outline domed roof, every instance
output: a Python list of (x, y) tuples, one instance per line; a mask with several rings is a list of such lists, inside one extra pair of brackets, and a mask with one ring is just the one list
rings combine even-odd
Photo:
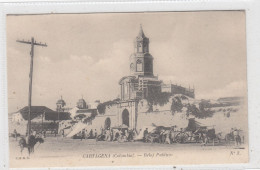
[(82, 98), (78, 100), (78, 103), (86, 103), (86, 101)]
[(82, 98), (80, 99), (79, 99), (77, 103), (77, 107), (81, 109), (87, 109), (87, 105), (85, 100)]
[(61, 99), (59, 99), (56, 103), (56, 104), (60, 104), (65, 105), (66, 104), (64, 100), (63, 101), (62, 97), (61, 95)]

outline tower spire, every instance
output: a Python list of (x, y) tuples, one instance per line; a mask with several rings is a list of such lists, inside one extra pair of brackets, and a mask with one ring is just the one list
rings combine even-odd
[(140, 24), (140, 28), (139, 32), (138, 37), (145, 37), (142, 26), (142, 24)]

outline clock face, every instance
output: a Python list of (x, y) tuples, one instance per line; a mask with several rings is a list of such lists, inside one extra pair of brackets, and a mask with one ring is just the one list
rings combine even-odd
[(134, 69), (134, 63), (131, 63), (130, 66), (131, 71), (134, 71), (135, 67)]

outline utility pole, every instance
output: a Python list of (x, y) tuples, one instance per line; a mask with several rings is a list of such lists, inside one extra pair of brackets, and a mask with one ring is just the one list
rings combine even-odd
[(31, 103), (32, 89), (32, 85), (33, 69), (33, 63), (34, 51), (34, 47), (35, 45), (45, 47), (47, 47), (46, 43), (44, 44), (36, 42), (32, 36), (31, 41), (17, 40), (17, 42), (26, 44), (30, 44), (31, 45), (31, 49), (30, 53), (31, 57), (30, 66), (29, 83), (29, 89), (28, 106), (29, 110), (28, 111), (28, 133), (27, 133), (29, 137), (31, 134)]

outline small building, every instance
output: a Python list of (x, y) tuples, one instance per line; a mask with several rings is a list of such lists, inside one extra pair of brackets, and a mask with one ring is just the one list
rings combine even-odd
[[(42, 117), (42, 116), (44, 113), (45, 112), (54, 112), (54, 111), (45, 106), (31, 106), (31, 120), (36, 121), (41, 121)], [(11, 119), (15, 121), (13, 122), (17, 122), (26, 121), (28, 120), (29, 107), (27, 106), (25, 106), (14, 114), (12, 116), (13, 118)]]
[(92, 109), (81, 109), (76, 106), (77, 107), (72, 108), (69, 112), (72, 119), (80, 119), (84, 117), (88, 117), (92, 115), (90, 114), (97, 113), (97, 109), (96, 108)]
[(61, 95), (61, 99), (59, 99), (56, 103), (56, 107), (57, 105), (56, 110), (56, 111), (63, 112), (65, 110), (64, 106), (65, 108), (66, 104), (64, 100), (63, 100)]
[[(70, 113), (66, 112), (62, 112), (54, 111), (45, 106), (31, 106), (31, 125), (32, 131), (35, 131), (40, 132), (43, 130), (56, 130), (58, 127), (58, 122), (62, 120), (71, 120)], [(29, 111), (29, 107), (27, 106), (18, 111), (12, 115), (12, 127), (16, 129), (17, 131), (21, 133), (25, 133), (27, 128)]]
[(17, 113), (13, 113), (11, 117), (11, 122), (15, 122), (19, 123), (25, 121), (25, 120), (20, 112), (15, 112)]
[(80, 109), (88, 109), (88, 107), (86, 101), (82, 98), (83, 99), (79, 99), (79, 101), (77, 103), (77, 107)]
[(178, 94), (182, 94), (192, 98), (195, 98), (195, 91), (194, 87), (193, 89), (189, 88), (186, 88), (176, 84), (162, 84), (161, 87), (161, 92), (167, 92), (172, 94), (173, 95)]

